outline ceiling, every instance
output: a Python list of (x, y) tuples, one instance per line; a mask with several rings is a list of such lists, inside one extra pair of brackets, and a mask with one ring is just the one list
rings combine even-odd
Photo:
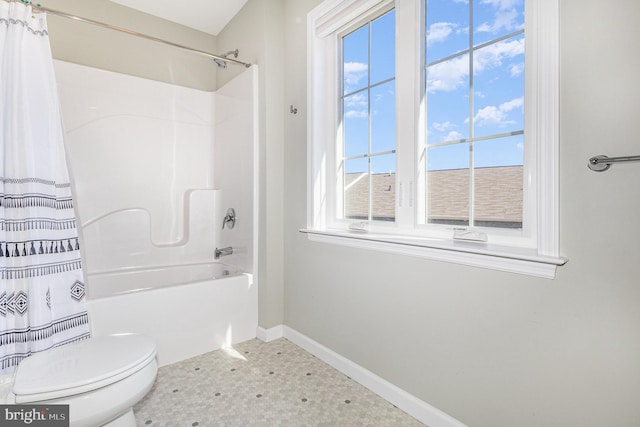
[(218, 34), (237, 13), (248, 0), (191, 0), (184, 6), (178, 6), (174, 0), (110, 0), (113, 2), (174, 22), (217, 36)]

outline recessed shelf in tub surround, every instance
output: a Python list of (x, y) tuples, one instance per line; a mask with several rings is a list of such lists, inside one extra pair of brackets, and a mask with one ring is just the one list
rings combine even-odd
[(185, 221), (173, 230), (172, 239), (164, 241), (153, 235), (153, 225), (154, 218), (147, 209), (135, 208), (125, 209), (110, 213), (83, 224), (83, 228), (87, 273), (111, 271), (124, 271), (128, 268), (138, 268), (146, 266), (169, 265), (211, 261), (219, 226), (223, 216), (220, 199), (221, 190), (190, 190), (185, 197)]

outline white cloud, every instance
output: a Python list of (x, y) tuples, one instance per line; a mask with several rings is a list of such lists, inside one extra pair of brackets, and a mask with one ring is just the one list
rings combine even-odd
[[(428, 68), (427, 75), (427, 93), (433, 93), (439, 91), (452, 91), (468, 84), (469, 67), (468, 66), (468, 54), (445, 62), (439, 63)], [(524, 54), (524, 40), (520, 40), (502, 41), (478, 50), (474, 55), (474, 69), (477, 74), (483, 71), (483, 70), (501, 66), (505, 60)]]
[(487, 106), (487, 107), (480, 109), (477, 113), (474, 118), (475, 123), (479, 126), (499, 125), (504, 123), (506, 115), (505, 113), (495, 106)]
[(503, 126), (515, 123), (513, 120), (508, 120), (508, 113), (517, 108), (522, 108), (524, 104), (524, 98), (520, 97), (503, 103), (498, 106), (488, 106), (479, 110), (474, 117), (474, 121), (478, 127), (487, 126)]
[(524, 24), (523, 20), (519, 19), (522, 15), (514, 8), (521, 3), (521, 0), (483, 0), (482, 3), (491, 5), (495, 10), (494, 20), (491, 23), (485, 22), (479, 25), (475, 30), (479, 32), (484, 32), (495, 33), (501, 30), (510, 31), (518, 30), (523, 28)]
[(345, 62), (344, 65), (344, 78), (345, 84), (347, 88), (354, 87), (359, 84), (362, 79), (367, 77), (368, 65), (364, 63), (356, 62)]
[(427, 92), (431, 93), (439, 91), (452, 91), (460, 87), (468, 84), (468, 76), (469, 72), (468, 59), (468, 54), (445, 62), (439, 63), (428, 68), (427, 73)]
[(446, 137), (445, 135), (444, 141), (453, 141), (462, 139), (463, 135), (459, 132), (455, 131), (451, 131)]
[(442, 132), (452, 127), (454, 127), (456, 126), (449, 121), (445, 121), (447, 122), (440, 123), (438, 122), (434, 122), (432, 125), (434, 129), (440, 132)]
[(515, 64), (512, 65), (510, 70), (512, 78), (520, 75), (524, 72), (524, 68), (525, 64), (522, 62)]
[(355, 94), (344, 98), (344, 103), (345, 109), (349, 109), (349, 107), (367, 107), (368, 103), (366, 94), (362, 92)]
[(491, 5), (494, 9), (502, 10), (511, 9), (522, 2), (522, 0), (482, 0), (481, 4), (482, 3)]
[(507, 112), (517, 108), (522, 108), (524, 104), (524, 99), (523, 97), (519, 97), (501, 104), (499, 108), (503, 111)]
[(358, 93), (344, 98), (344, 114), (346, 118), (366, 118), (368, 115), (368, 104), (367, 97), (365, 93)]
[(519, 15), (515, 8), (511, 10), (497, 12), (492, 23), (485, 22), (479, 25), (475, 31), (495, 34), (501, 30), (510, 31), (520, 30), (524, 24), (518, 20)]
[(457, 25), (453, 23), (445, 22), (437, 22), (430, 25), (427, 34), (427, 47), (435, 43), (442, 42), (446, 40), (457, 27)]
[(523, 54), (525, 48), (523, 39), (517, 39), (519, 40), (504, 41), (496, 43), (481, 49), (477, 50), (474, 56), (474, 71), (479, 72), (491, 68), (502, 65), (503, 60), (513, 58)]
[(368, 113), (367, 110), (361, 110), (353, 109), (345, 112), (345, 118), (364, 118), (368, 117)]

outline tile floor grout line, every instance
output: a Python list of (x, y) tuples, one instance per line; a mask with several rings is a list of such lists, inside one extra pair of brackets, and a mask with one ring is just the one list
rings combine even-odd
[(189, 426), (195, 427), (230, 426), (424, 426), (420, 422), (285, 338), (265, 343), (256, 339), (235, 345), (232, 352), (218, 350), (160, 368), (156, 383), (150, 392), (134, 409), (138, 426), (164, 427)]

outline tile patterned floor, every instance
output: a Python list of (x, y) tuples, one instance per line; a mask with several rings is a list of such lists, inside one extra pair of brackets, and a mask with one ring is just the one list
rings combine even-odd
[(134, 408), (137, 424), (142, 427), (277, 426), (394, 426), (422, 426), (423, 424), (286, 339), (279, 339), (266, 344), (256, 339), (236, 345), (232, 351), (219, 350), (161, 368), (156, 383), (149, 394)]

